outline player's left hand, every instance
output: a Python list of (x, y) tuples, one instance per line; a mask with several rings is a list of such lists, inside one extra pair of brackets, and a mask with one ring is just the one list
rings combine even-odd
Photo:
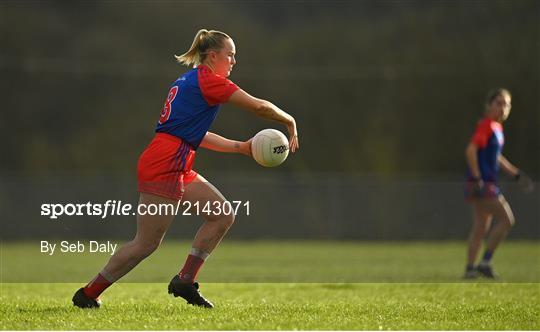
[(530, 177), (526, 174), (524, 172), (520, 171), (515, 177), (518, 182), (518, 184), (525, 193), (531, 193), (534, 189), (534, 183)]
[(252, 155), (251, 145), (253, 138), (250, 138), (250, 139), (244, 142), (240, 143), (240, 148), (239, 152), (247, 156), (251, 157)]
[(479, 179), (475, 181), (474, 181), (471, 186), (471, 196), (476, 198), (480, 198), (483, 197), (484, 193), (485, 187), (483, 180)]

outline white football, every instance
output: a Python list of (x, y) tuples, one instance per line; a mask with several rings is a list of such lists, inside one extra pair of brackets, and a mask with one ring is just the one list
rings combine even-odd
[(279, 165), (285, 161), (289, 152), (289, 143), (287, 137), (280, 131), (273, 129), (264, 129), (255, 135), (251, 143), (252, 155), (256, 162), (261, 165), (267, 167), (274, 167)]

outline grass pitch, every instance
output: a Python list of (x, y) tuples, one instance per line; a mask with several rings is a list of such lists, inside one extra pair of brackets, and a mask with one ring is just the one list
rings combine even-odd
[[(217, 305), (213, 311), (185, 305), (184, 301), (166, 294), (167, 282), (182, 263), (189, 244), (168, 243), (133, 272), (125, 282), (116, 284), (103, 294), (104, 306), (98, 310), (81, 310), (72, 306), (70, 300), (73, 293), (105, 263), (107, 255), (90, 255), (83, 258), (66, 255), (61, 266), (62, 256), (45, 258), (35, 255), (33, 244), (2, 244), (2, 279), (0, 301), (0, 329), (64, 329), (200, 330), (217, 329), (236, 330), (285, 329), (338, 330), (437, 329), (472, 330), (536, 330), (540, 329), (539, 244), (534, 242), (506, 242), (494, 262), (507, 282), (461, 282), (460, 278), (463, 269), (464, 243), (401, 243), (271, 242), (229, 242), (225, 241), (200, 274), (202, 293)], [(30, 257), (34, 261), (25, 274), (17, 263)], [(40, 269), (45, 282), (37, 284), (33, 278)], [(61, 275), (71, 269), (71, 276)], [(14, 253), (19, 255), (17, 259), (10, 259)], [(78, 283), (68, 283), (74, 277)]]

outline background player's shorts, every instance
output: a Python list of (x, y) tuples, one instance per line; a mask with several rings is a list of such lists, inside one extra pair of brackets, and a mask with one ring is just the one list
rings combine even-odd
[(165, 133), (157, 133), (154, 138), (141, 155), (138, 162), (138, 191), (153, 194), (171, 199), (180, 200), (184, 192), (184, 187), (193, 181), (198, 174), (192, 170), (195, 155), (195, 151), (190, 145), (179, 138)]
[(497, 184), (493, 182), (485, 182), (482, 188), (479, 191), (475, 186), (475, 182), (468, 181), (465, 186), (465, 197), (467, 201), (469, 201), (475, 198), (496, 198), (501, 195), (501, 191)]

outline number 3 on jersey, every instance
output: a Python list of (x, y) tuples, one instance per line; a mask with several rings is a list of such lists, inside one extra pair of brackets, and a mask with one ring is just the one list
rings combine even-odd
[(172, 103), (174, 100), (177, 94), (178, 90), (178, 86), (173, 86), (170, 90), (162, 110), (160, 114), (159, 124), (163, 124), (164, 123), (169, 119), (172, 108)]

